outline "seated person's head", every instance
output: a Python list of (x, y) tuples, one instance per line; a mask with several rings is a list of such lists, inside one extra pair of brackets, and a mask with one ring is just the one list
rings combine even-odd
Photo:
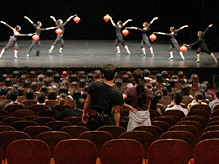
[(58, 95), (62, 94), (60, 93), (66, 93), (64, 94), (68, 95), (68, 88), (66, 86), (62, 86), (59, 88)]
[(30, 80), (28, 79), (27, 78), (24, 82), (24, 88), (30, 88), (31, 84)]
[(56, 73), (54, 76), (54, 82), (59, 83), (60, 81), (60, 77), (59, 73)]
[(75, 81), (78, 82), (78, 76), (75, 74), (69, 76), (70, 82), (71, 83)]
[(34, 91), (32, 89), (28, 89), (26, 92), (25, 96), (27, 100), (33, 100), (34, 96)]
[(156, 73), (156, 78), (158, 83), (163, 83), (163, 79), (161, 74), (159, 72), (157, 75)]
[(115, 80), (115, 83), (117, 88), (121, 88), (122, 87), (122, 83), (123, 83), (122, 79), (119, 78)]
[(47, 98), (48, 96), (48, 100), (56, 100), (57, 94), (57, 92), (53, 90), (49, 90), (48, 94)]
[(181, 79), (185, 76), (184, 75), (183, 71), (178, 71), (178, 78)]
[(149, 82), (151, 83), (153, 87), (156, 87), (157, 81), (154, 79)]
[(98, 79), (101, 78), (101, 71), (99, 70), (95, 70), (94, 73), (94, 79)]
[(44, 84), (48, 87), (50, 85), (51, 81), (49, 77), (48, 77), (46, 78), (45, 78), (43, 82), (44, 82)]
[(17, 100), (18, 92), (16, 89), (11, 89), (9, 92), (9, 96), (12, 101), (16, 101)]
[(151, 72), (147, 69), (144, 69), (144, 75), (145, 77), (149, 77), (150, 73)]
[(38, 91), (38, 87), (36, 82), (34, 80), (31, 84), (30, 88), (35, 92)]
[(67, 99), (67, 95), (65, 93), (61, 93), (59, 98), (58, 101), (58, 105), (62, 105), (62, 107), (65, 103)]
[(166, 79), (167, 77), (168, 79), (168, 72), (165, 70), (164, 69), (161, 73), (162, 77)]
[(8, 92), (7, 89), (7, 87), (6, 86), (2, 86), (1, 88), (2, 96), (6, 96)]
[(8, 87), (10, 87), (12, 83), (11, 82), (11, 77), (10, 79), (9, 77), (5, 79), (5, 85)]
[(73, 99), (75, 100), (79, 100), (77, 99), (81, 97), (81, 91), (79, 90), (74, 90), (73, 95)]
[(46, 96), (48, 93), (48, 89), (46, 85), (43, 85), (42, 87), (41, 85), (40, 92), (44, 92)]
[(113, 80), (115, 78), (116, 72), (116, 67), (111, 64), (108, 64), (104, 66), (102, 70), (102, 71), (104, 78), (105, 79), (109, 81)]
[(77, 101), (77, 108), (82, 109), (83, 109), (85, 101), (85, 98), (79, 98)]
[(190, 95), (190, 93), (191, 87), (190, 87), (187, 85), (182, 85), (182, 90), (181, 88), (183, 96), (185, 96), (186, 94), (186, 96)]
[(44, 103), (45, 101), (46, 96), (45, 93), (41, 92), (37, 95), (38, 102), (40, 103)]
[(195, 95), (195, 99), (198, 103), (198, 101), (202, 101), (203, 99), (203, 93), (201, 92), (196, 92)]
[(39, 82), (41, 82), (42, 83), (44, 79), (45, 78), (43, 74), (38, 75), (38, 78), (37, 78)]
[(50, 69), (49, 68), (46, 72), (47, 77), (52, 77), (53, 71)]
[(173, 95), (173, 99), (176, 105), (180, 105), (180, 104), (182, 101), (183, 97), (181, 93), (179, 92), (181, 91), (175, 91), (175, 93)]

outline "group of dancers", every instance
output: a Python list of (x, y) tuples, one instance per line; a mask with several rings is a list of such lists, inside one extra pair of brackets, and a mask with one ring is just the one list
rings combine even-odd
[[(185, 56), (184, 58), (183, 52), (180, 51), (180, 48), (178, 42), (175, 37), (179, 31), (183, 29), (188, 27), (188, 25), (185, 25), (177, 29), (173, 26), (170, 27), (170, 33), (158, 32), (153, 32), (153, 34), (157, 34), (169, 36), (171, 41), (171, 46), (170, 44), (169, 49), (170, 57), (167, 59), (171, 60), (174, 59), (173, 54), (173, 48), (175, 48), (180, 55), (183, 61), (185, 61)], [(197, 56), (197, 58), (196, 62), (200, 62), (200, 52), (203, 51), (212, 56), (215, 62), (217, 63), (217, 60), (214, 54), (209, 50), (204, 38), (205, 35), (209, 28), (213, 26), (213, 24), (210, 24), (205, 30), (204, 32), (200, 31), (198, 31), (198, 40), (195, 42), (189, 45), (188, 44), (184, 44), (184, 46), (191, 47), (198, 43), (199, 47), (196, 52)], [(140, 56), (146, 56), (145, 45), (147, 45), (147, 46), (150, 50), (152, 57), (154, 57), (153, 49), (149, 41), (149, 39), (147, 35), (147, 33), (150, 29), (151, 24), (156, 20), (158, 19), (158, 17), (154, 17), (150, 23), (146, 22), (143, 23), (143, 28), (133, 27), (126, 27), (126, 29), (132, 29), (139, 30), (142, 34), (141, 47), (143, 54)], [(132, 21), (132, 19), (128, 19), (125, 23), (122, 23), (122, 21), (118, 21), (117, 24), (115, 24), (112, 18), (111, 16), (110, 19), (112, 24), (115, 28), (116, 33), (116, 37), (115, 44), (117, 51), (116, 55), (119, 54), (121, 54), (120, 49), (118, 43), (120, 42), (125, 48), (129, 56), (131, 53), (128, 47), (125, 43), (123, 39), (123, 36), (121, 32), (125, 25), (130, 21)]]
[[(54, 16), (50, 16), (50, 18), (54, 21), (56, 26), (52, 27), (45, 28), (41, 28), (42, 24), (40, 21), (37, 21), (36, 24), (29, 18), (26, 16), (23, 17), (26, 19), (33, 25), (35, 29), (35, 33), (24, 34), (20, 34), (19, 31), (21, 30), (21, 26), (18, 25), (14, 28), (9, 25), (3, 21), (0, 21), (0, 23), (1, 23), (7, 26), (12, 30), (13, 30), (13, 36), (11, 36), (7, 44), (2, 50), (0, 54), (0, 58), (1, 58), (3, 54), (9, 47), (14, 46), (14, 58), (18, 60), (17, 52), (18, 54), (18, 44), (17, 42), (18, 36), (30, 36), (35, 35), (40, 36), (42, 30), (43, 31), (49, 30), (53, 29), (58, 28), (62, 30), (62, 34), (57, 34), (57, 38), (56, 39), (49, 50), (49, 56), (52, 52), (52, 51), (57, 43), (60, 42), (61, 44), (59, 51), (59, 54), (63, 54), (64, 41), (63, 37), (65, 28), (65, 25), (73, 18), (77, 16), (77, 15), (78, 14), (70, 16), (64, 23), (61, 19), (56, 20)], [(115, 45), (117, 50), (116, 55), (121, 54), (119, 43), (123, 45), (129, 55), (131, 55), (131, 52), (126, 44), (123, 39), (122, 30), (125, 27), (126, 29), (130, 29), (139, 30), (142, 34), (141, 47), (143, 54), (140, 56), (146, 56), (145, 44), (149, 48), (152, 56), (153, 57), (155, 56), (151, 45), (148, 38), (147, 33), (150, 29), (150, 27), (155, 20), (158, 20), (158, 17), (154, 17), (151, 21), (150, 23), (146, 22), (143, 23), (143, 28), (133, 27), (126, 27), (124, 26), (133, 19), (129, 19), (123, 23), (122, 21), (119, 21), (115, 24), (111, 16), (109, 16), (112, 24), (115, 28), (116, 36)], [(180, 51), (180, 48), (178, 42), (175, 37), (179, 31), (189, 26), (185, 25), (177, 29), (174, 26), (170, 27), (170, 33), (156, 32), (152, 32), (155, 34), (165, 35), (170, 37), (171, 43), (170, 47), (169, 45), (169, 49), (170, 57), (167, 59), (171, 60), (174, 59), (173, 54), (173, 48), (175, 48), (180, 55), (184, 62), (185, 58), (183, 54), (184, 53)], [(198, 40), (195, 42), (189, 45), (188, 44), (184, 44), (185, 46), (190, 47), (194, 46), (196, 44), (200, 45), (196, 52), (197, 56), (197, 58), (196, 62), (200, 62), (200, 52), (203, 51), (212, 56), (215, 62), (217, 63), (217, 60), (214, 54), (209, 50), (204, 38), (205, 35), (209, 28), (213, 26), (213, 24), (210, 24), (205, 30), (204, 32), (200, 31), (198, 31)], [(41, 44), (39, 40), (33, 40), (32, 43), (29, 48), (26, 56), (29, 57), (31, 51), (35, 44), (37, 44), (38, 48), (36, 54), (36, 56), (40, 56), (40, 52)]]

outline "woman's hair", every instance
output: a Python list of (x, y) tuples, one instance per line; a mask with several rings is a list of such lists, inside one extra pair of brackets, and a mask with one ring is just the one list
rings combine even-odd
[(57, 22), (58, 25), (61, 25), (63, 23), (62, 19), (58, 19)]
[(121, 26), (123, 23), (120, 19), (118, 22)]
[(198, 35), (199, 33), (202, 37), (203, 33), (202, 31), (198, 31)]
[(174, 26), (171, 26), (170, 29), (171, 32), (174, 32), (174, 35), (177, 36), (177, 34), (176, 30)]
[(58, 105), (62, 105), (62, 107), (65, 103), (67, 98), (67, 95), (64, 93), (61, 93), (58, 101)]
[(145, 23), (144, 21), (143, 26), (145, 25), (146, 28), (147, 26), (147, 32), (148, 30), (149, 32), (150, 28), (148, 28), (150, 25), (150, 23), (146, 22)]
[(136, 69), (133, 73), (133, 75), (135, 82), (139, 85), (136, 87), (138, 102), (141, 107), (143, 105), (143, 101), (147, 99), (147, 95), (145, 89), (145, 88), (142, 82), (144, 78), (143, 72), (139, 69)]
[(38, 20), (36, 24), (38, 27), (41, 23), (41, 25), (43, 24), (39, 21)]
[(16, 31), (20, 31), (21, 30), (21, 26), (17, 25), (16, 25), (15, 29)]

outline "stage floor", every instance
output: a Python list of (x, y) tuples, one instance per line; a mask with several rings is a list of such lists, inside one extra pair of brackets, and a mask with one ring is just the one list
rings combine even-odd
[[(115, 55), (116, 50), (114, 44), (114, 40), (65, 40), (66, 44), (63, 51), (63, 56), (58, 53), (59, 48), (59, 44), (55, 47), (51, 55), (48, 55), (48, 51), (54, 40), (41, 40), (42, 47), (41, 50), (41, 56), (39, 57), (35, 56), (37, 46), (34, 47), (31, 53), (29, 58), (26, 57), (27, 50), (32, 41), (33, 40), (18, 40), (19, 48), (18, 55), (19, 59), (14, 59), (13, 47), (6, 51), (0, 60), (0, 67), (19, 67), (42, 68), (49, 68), (47, 67), (56, 68), (99, 68), (106, 64), (110, 63), (120, 68), (133, 68), (137, 67), (146, 68), (217, 68), (218, 66), (214, 61), (212, 57), (203, 52), (201, 55), (201, 63), (195, 63), (196, 59), (196, 50), (191, 50), (187, 51), (184, 55), (187, 60), (183, 61), (178, 53), (174, 49), (174, 60), (168, 60), (169, 54), (168, 49), (169, 45), (162, 42), (158, 44), (158, 41), (152, 43), (154, 50), (155, 57), (152, 58), (148, 48), (146, 48), (147, 52), (147, 57), (141, 57), (142, 52), (138, 41), (127, 41), (127, 46), (128, 44), (132, 54), (129, 56), (121, 45), (121, 55)], [(0, 47), (2, 48), (6, 45), (7, 41), (0, 41)], [(219, 52), (214, 52), (215, 56), (219, 59)]]

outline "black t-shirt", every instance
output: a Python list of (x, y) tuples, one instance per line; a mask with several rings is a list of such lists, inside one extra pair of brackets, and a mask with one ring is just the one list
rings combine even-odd
[(98, 81), (94, 81), (89, 87), (88, 90), (88, 94), (91, 95), (91, 109), (95, 110), (99, 113), (103, 113), (107, 114), (111, 116), (111, 110), (114, 105), (120, 105), (124, 104), (124, 102), (122, 94), (120, 91), (108, 85), (103, 82)]

